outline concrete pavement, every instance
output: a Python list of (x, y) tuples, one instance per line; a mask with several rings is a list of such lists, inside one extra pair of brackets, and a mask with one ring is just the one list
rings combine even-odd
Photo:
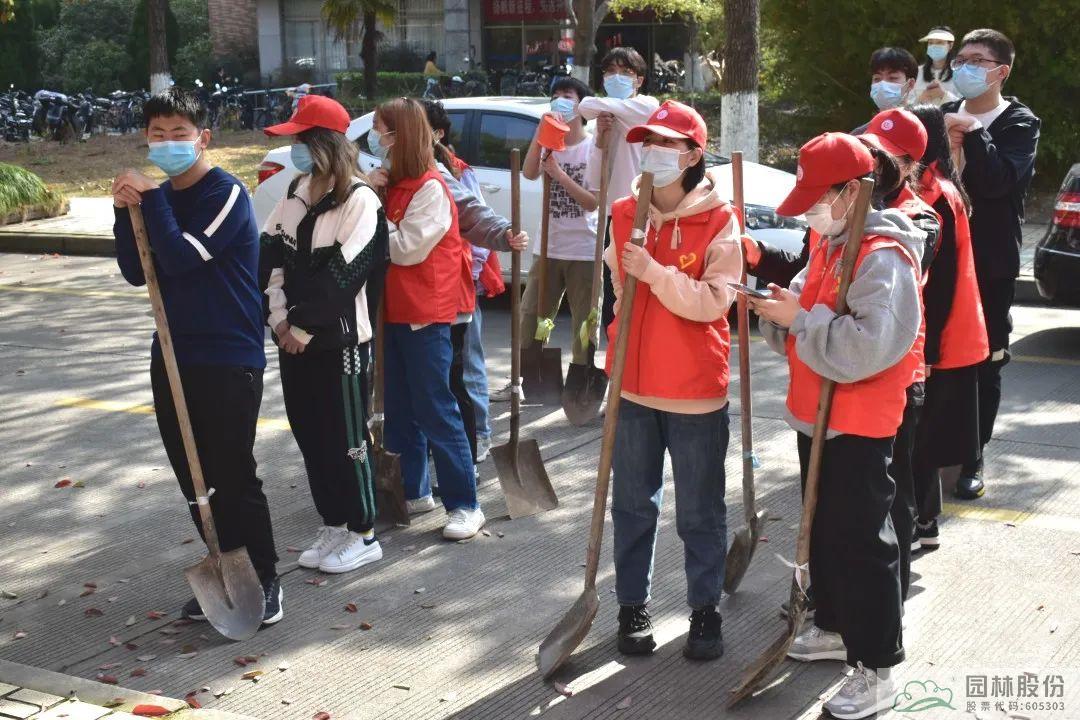
[[(286, 597), (286, 621), (243, 644), (226, 643), (204, 624), (175, 626), (176, 612), (189, 594), (181, 570), (203, 556), (170, 472), (149, 410), (148, 347), (152, 324), (144, 292), (126, 286), (110, 259), (0, 254), (0, 488), (1, 590), (17, 597), (0, 600), (0, 658), (87, 679), (110, 673), (125, 687), (182, 698), (194, 690), (203, 706), (259, 718), (309, 718), (323, 710), (335, 718), (689, 718), (816, 718), (824, 695), (839, 677), (840, 663), (785, 664), (783, 684), (729, 712), (721, 707), (740, 670), (785, 627), (776, 612), (790, 576), (775, 554), (790, 558), (799, 511), (793, 436), (783, 421), (784, 361), (754, 341), (755, 438), (762, 461), (758, 495), (770, 515), (769, 530), (738, 593), (722, 603), (727, 654), (716, 663), (692, 664), (680, 657), (687, 615), (681, 553), (670, 502), (664, 508), (654, 576), (653, 609), (661, 648), (650, 658), (623, 659), (615, 652), (610, 525), (600, 570), (601, 611), (587, 640), (556, 679), (570, 688), (571, 698), (538, 678), (532, 659), (538, 644), (579, 593), (600, 427), (570, 428), (556, 408), (527, 407), (523, 435), (537, 438), (561, 502), (559, 509), (536, 517), (509, 522), (490, 461), (481, 466), (481, 493), (491, 533), (461, 545), (440, 540), (438, 512), (384, 535), (385, 561), (319, 585), (307, 583), (318, 574), (295, 567), (295, 549), (306, 547), (317, 524), (298, 452), (286, 428), (274, 355), (270, 353), (256, 454), (273, 513)], [(917, 557), (905, 637), (909, 660), (897, 671), (902, 683), (932, 681), (953, 693), (953, 708), (923, 711), (913, 717), (1003, 717), (1014, 700), (1016, 717), (1080, 718), (1080, 578), (1080, 311), (1039, 306), (1016, 309), (1015, 362), (1009, 366), (998, 436), (989, 448), (987, 497), (975, 503), (949, 503), (941, 550)], [(508, 376), (507, 319), (503, 305), (488, 310), (484, 329), (493, 386)], [(738, 452), (728, 455), (729, 531), (741, 526)], [(1045, 691), (1034, 699), (1018, 696), (1018, 677), (1035, 672)], [(506, 406), (493, 406), (497, 443), (507, 436)], [(561, 317), (554, 340), (569, 353), (569, 320)], [(1067, 710), (1024, 710), (1021, 702), (1060, 702)], [(732, 402), (732, 448), (738, 448), (738, 402)], [(994, 713), (993, 679), (1000, 679), (1003, 713)], [(257, 684), (240, 676), (252, 668), (264, 671)], [(977, 684), (985, 679), (985, 698), (968, 694)], [(1005, 697), (1004, 678), (1009, 676), (1014, 698)]]

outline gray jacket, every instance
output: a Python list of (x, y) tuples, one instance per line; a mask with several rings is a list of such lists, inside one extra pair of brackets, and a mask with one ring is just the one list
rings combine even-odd
[(511, 222), (499, 215), (481, 201), (453, 176), (445, 166), (439, 163), (438, 168), (450, 191), (458, 213), (458, 226), (462, 237), (472, 245), (496, 251), (508, 251), (512, 250), (505, 234), (511, 229)]
[[(919, 271), (897, 252), (874, 252), (867, 255), (859, 266), (846, 295), (851, 314), (839, 317), (825, 305), (816, 304), (809, 310), (800, 310), (789, 330), (761, 319), (760, 330), (768, 345), (778, 354), (786, 354), (785, 342), (789, 332), (794, 334), (796, 354), (817, 374), (840, 383), (853, 383), (881, 372), (896, 364), (907, 354), (916, 340), (922, 319), (918, 282)], [(865, 232), (897, 239), (917, 261), (921, 261), (926, 234), (899, 210), (889, 209), (871, 212), (867, 216)], [(795, 430), (811, 436), (814, 426), (795, 419), (788, 411), (786, 419)], [(805, 283), (808, 265), (792, 281), (789, 289), (798, 296)], [(840, 252), (847, 237), (846, 233), (828, 239), (829, 252)], [(816, 246), (810, 250), (812, 254), (825, 250)], [(839, 434), (830, 428), (827, 438)]]

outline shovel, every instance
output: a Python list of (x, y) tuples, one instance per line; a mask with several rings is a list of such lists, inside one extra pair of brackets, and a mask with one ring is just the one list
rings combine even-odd
[(544, 172), (541, 236), (541, 252), (538, 258), (538, 288), (536, 308), (537, 324), (535, 337), (522, 352), (522, 384), (525, 397), (545, 405), (560, 402), (563, 386), (561, 349), (546, 346), (555, 318), (548, 318), (545, 313), (547, 263), (551, 193), (551, 178)]
[[(754, 470), (756, 458), (753, 452), (749, 313), (747, 297), (739, 292), (737, 298), (739, 368), (743, 485), (743, 505), (746, 527), (735, 533), (727, 555), (725, 566), (724, 591), (730, 594), (735, 592), (747, 570), (757, 547), (767, 512), (764, 508), (756, 512), (755, 503)], [(745, 213), (743, 187), (743, 156), (741, 151), (734, 151), (732, 155), (732, 172), (735, 204), (738, 211), (740, 222), (744, 224)], [(740, 282), (745, 285), (747, 281), (747, 268), (744, 260)]]
[[(596, 588), (596, 579), (607, 508), (607, 502), (624, 367), (630, 332), (630, 323), (637, 286), (637, 279), (627, 273), (624, 281), (618, 318), (618, 327), (611, 375), (609, 400), (604, 419), (601, 450), (595, 491), (583, 592), (567, 613), (542, 642), (537, 657), (538, 668), (544, 678), (550, 677), (569, 657), (587, 635), (599, 607), (599, 599)], [(650, 172), (641, 173), (636, 213), (630, 241), (640, 246), (644, 244), (646, 223), (652, 195), (653, 176)]]
[(590, 314), (579, 332), (587, 353), (587, 361), (583, 366), (572, 362), (568, 366), (561, 400), (565, 415), (574, 426), (582, 426), (592, 421), (598, 416), (607, 390), (608, 378), (604, 370), (595, 366), (594, 361), (596, 346), (594, 339), (599, 319), (600, 294), (602, 290), (602, 268), (607, 219), (607, 199), (610, 170), (610, 156), (606, 137), (601, 140), (601, 178), (594, 264), (591, 295)]
[(245, 546), (226, 552), (221, 551), (195, 441), (169, 327), (153, 262), (147, 233), (140, 206), (130, 206), (129, 211), (136, 242), (151, 302), (159, 341), (200, 515), (202, 531), (209, 555), (199, 563), (185, 570), (185, 575), (208, 621), (222, 635), (232, 640), (247, 640), (255, 635), (262, 623), (265, 609), (265, 600), (262, 587)]
[(380, 524), (408, 526), (410, 522), (406, 501), (399, 455), (386, 449), (383, 440), (385, 382), (384, 377), (385, 305), (383, 300), (378, 309), (375, 339), (375, 359), (372, 407), (372, 417), (368, 424), (371, 437), (371, 445), (378, 514), (377, 518)]
[[(802, 515), (796, 549), (795, 567), (789, 597), (788, 626), (784, 634), (777, 638), (764, 653), (745, 670), (737, 687), (731, 690), (728, 708), (751, 695), (765, 683), (784, 659), (806, 616), (807, 598), (804, 590), (809, 580), (810, 539), (817, 501), (824, 447), (836, 382), (823, 377), (818, 405), (803, 497)], [(837, 317), (848, 313), (847, 294), (862, 241), (866, 217), (874, 184), (871, 179), (862, 179), (851, 222), (849, 236), (843, 251), (841, 272), (835, 310)]]
[[(558, 501), (542, 459), (537, 441), (533, 439), (521, 440), (519, 436), (520, 426), (520, 331), (521, 327), (520, 292), (520, 251), (514, 250), (512, 255), (511, 322), (512, 347), (511, 368), (513, 388), (511, 395), (510, 439), (508, 443), (491, 448), (491, 454), (495, 462), (500, 485), (505, 498), (510, 517), (516, 519), (556, 508)], [(512, 231), (515, 236), (520, 230), (520, 151), (516, 148), (511, 151), (511, 173)]]

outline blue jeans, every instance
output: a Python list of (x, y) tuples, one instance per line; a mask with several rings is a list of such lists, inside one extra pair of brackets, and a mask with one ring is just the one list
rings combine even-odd
[(478, 296), (472, 319), (466, 332), (464, 355), (464, 378), (466, 387), (474, 406), (476, 430), (477, 438), (490, 438), (488, 383), (482, 339), (482, 318), (480, 296)]
[(614, 444), (612, 510), (617, 599), (620, 605), (641, 605), (649, 601), (658, 520), (663, 496), (663, 474), (665, 450), (670, 452), (674, 477), (677, 531), (683, 542), (688, 604), (693, 610), (719, 604), (727, 547), (724, 461), (729, 438), (728, 407), (708, 414), (684, 414), (659, 411), (622, 399)]
[(452, 358), (449, 324), (433, 324), (414, 331), (407, 324), (386, 323), (385, 328), (385, 441), (387, 449), (400, 454), (406, 497), (414, 500), (432, 494), (428, 467), (428, 448), (430, 444), (438, 475), (442, 501), (447, 510), (478, 507), (471, 452), (459, 408), (449, 386), (449, 371)]

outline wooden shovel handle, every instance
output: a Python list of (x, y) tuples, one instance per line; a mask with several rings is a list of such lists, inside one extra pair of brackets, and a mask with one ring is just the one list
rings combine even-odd
[[(803, 499), (803, 507), (796, 552), (796, 574), (804, 571), (799, 569), (809, 563), (810, 551), (810, 536), (816, 509), (824, 447), (836, 382), (823, 377), (819, 398)], [(843, 250), (841, 273), (836, 302), (835, 313), (839, 316), (848, 314), (847, 293), (853, 277), (854, 267), (862, 243), (866, 218), (874, 186), (874, 180), (863, 178), (860, 182), (859, 192), (849, 226), (849, 234)]]
[[(627, 273), (623, 283), (619, 311), (616, 319), (618, 324), (607, 404), (605, 414), (586, 565), (585, 586), (590, 589), (595, 588), (605, 519), (618, 415), (621, 402), (621, 389), (634, 303), (638, 279)], [(640, 177), (637, 205), (630, 242), (640, 246), (644, 244), (646, 225), (653, 187), (653, 174), (644, 171)]]
[(537, 323), (547, 318), (546, 309), (546, 283), (549, 240), (549, 220), (551, 200), (551, 179), (544, 169), (541, 162), (542, 183), (543, 191), (541, 227), (540, 253), (538, 259), (537, 278), (538, 282), (536, 310)]
[[(521, 286), (521, 252), (515, 248), (512, 252), (511, 277), (511, 387), (510, 445), (513, 449), (517, 447), (520, 429), (520, 397), (518, 391), (521, 381)], [(513, 148), (510, 157), (511, 181), (511, 232), (515, 236), (520, 232), (521, 224), (520, 189), (520, 149)]]
[[(178, 422), (196, 498), (207, 498), (207, 491), (176, 359), (174, 347), (154, 265), (148, 236), (140, 206), (129, 206), (129, 212), (136, 243), (153, 311), (160, 348), (164, 362)], [(220, 555), (220, 547), (209, 501), (197, 501), (205, 541), (211, 556)]]
[(595, 310), (599, 307), (603, 281), (603, 258), (608, 216), (607, 200), (609, 189), (611, 153), (605, 143), (601, 148), (601, 174), (598, 201), (598, 212), (590, 308)]
[[(755, 522), (756, 504), (754, 481), (751, 378), (750, 357), (750, 335), (748, 298), (742, 293), (736, 293), (739, 347), (738, 348), (739, 366), (743, 489), (743, 503), (744, 515), (748, 526)], [(731, 158), (734, 201), (740, 218), (741, 231), (746, 232), (744, 190), (743, 151), (734, 151)], [(747, 281), (747, 264), (744, 256), (740, 282), (745, 285)]]

